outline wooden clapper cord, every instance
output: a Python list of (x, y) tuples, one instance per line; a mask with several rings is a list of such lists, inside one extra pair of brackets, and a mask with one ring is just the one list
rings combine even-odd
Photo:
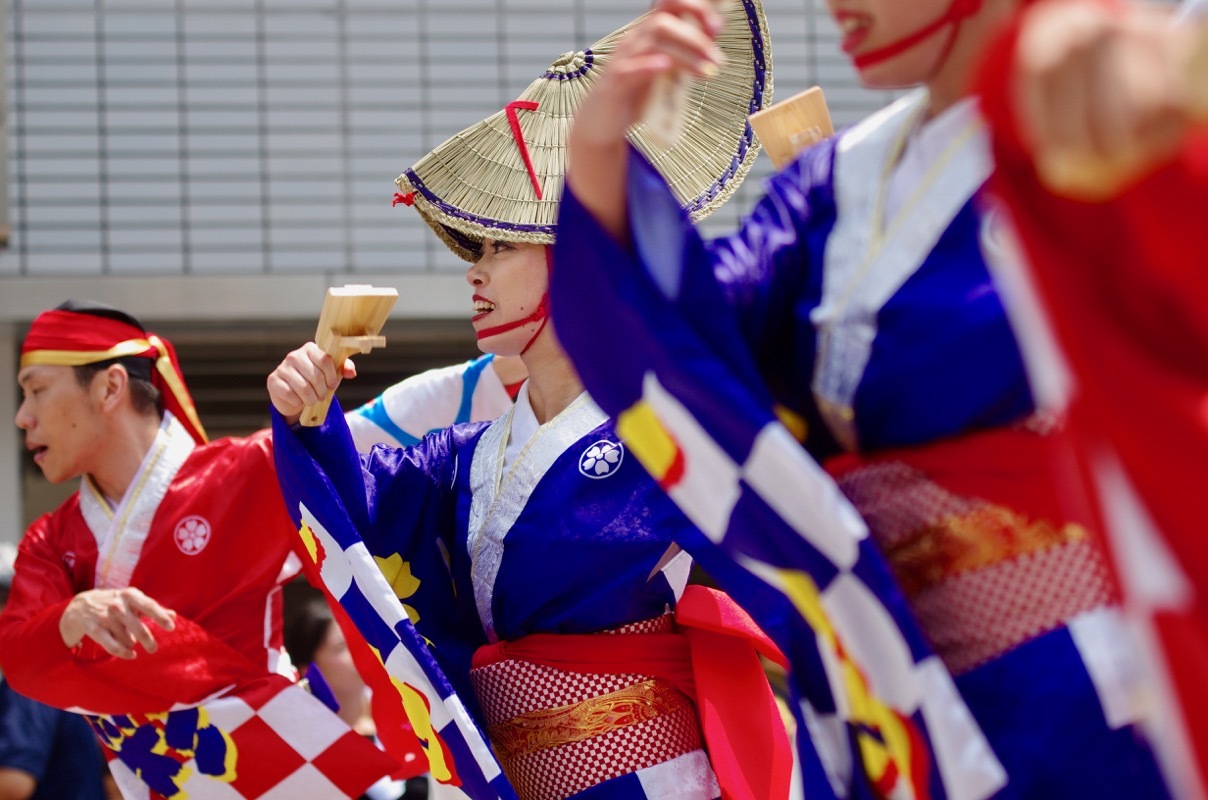
[[(328, 288), (315, 335), (315, 343), (333, 358), (338, 375), (349, 356), (355, 353), (369, 353), (374, 347), (385, 347), (385, 337), (379, 334), (398, 298), (397, 290), (361, 285)], [(330, 395), (320, 402), (304, 408), (299, 421), (303, 426), (314, 427), (321, 425), (326, 418), (332, 399)]]
[(749, 120), (765, 151), (778, 170), (792, 162), (802, 150), (833, 135), (834, 129), (822, 90), (816, 86), (751, 115)]

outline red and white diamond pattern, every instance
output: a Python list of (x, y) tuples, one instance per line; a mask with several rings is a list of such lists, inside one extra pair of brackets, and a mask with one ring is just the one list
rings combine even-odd
[[(192, 760), (185, 762), (190, 774), (180, 790), (191, 800), (335, 800), (358, 797), (364, 789), (396, 768), (398, 764), (364, 737), (356, 733), (316, 698), (281, 676), (268, 676), (251, 687), (202, 704), (211, 724), (226, 732), (237, 749), (233, 780), (212, 779), (200, 773)], [(126, 800), (152, 797), (144, 783), (122, 762), (115, 760), (109, 764)]]
[[(592, 675), (566, 672), (524, 661), (508, 660), (471, 671), (473, 687), (486, 716), (488, 726), (503, 722), (525, 713), (577, 703), (633, 685), (651, 677), (636, 674)], [(645, 633), (671, 633), (674, 628), (672, 615), (666, 615), (603, 632), (604, 634)]]
[(947, 517), (964, 516), (985, 505), (984, 501), (955, 495), (927, 478), (923, 472), (901, 462), (890, 461), (870, 464), (844, 474), (837, 480), (843, 492), (866, 520), (873, 539), (882, 551), (891, 550), (919, 531)]
[(633, 685), (650, 677), (635, 674), (590, 675), (564, 672), (556, 669), (519, 660), (510, 659), (471, 671), (471, 680), (489, 726), (512, 719), (517, 716), (534, 711), (574, 704)]

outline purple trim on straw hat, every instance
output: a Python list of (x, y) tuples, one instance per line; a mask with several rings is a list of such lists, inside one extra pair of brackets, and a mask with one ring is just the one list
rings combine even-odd
[(595, 66), (595, 57), (593, 51), (589, 48), (575, 53), (567, 53), (552, 65), (552, 67), (568, 66), (573, 63), (581, 53), (584, 62), (576, 69), (570, 72), (561, 71), (554, 68), (546, 71), (542, 76), (550, 80), (557, 80), (562, 81), (576, 79), (583, 76)]
[[(752, 95), (748, 113), (754, 113), (762, 108), (767, 76), (766, 63), (764, 56), (764, 43), (760, 29), (758, 18), (750, 0), (743, 1), (753, 42), (754, 66), (755, 71), (752, 86)], [(727, 170), (704, 192), (685, 206), (685, 211), (690, 214), (708, 205), (724, 188), (740, 169), (750, 148), (754, 143), (754, 132), (748, 122), (738, 143), (738, 149)]]
[(481, 240), (470, 236), (441, 222), (441, 227), (448, 236), (461, 248), (471, 253), (475, 253), (480, 252), (482, 244)]
[(518, 224), (475, 215), (458, 208), (444, 201), (432, 192), (412, 169), (408, 168), (403, 173), (407, 178), (414, 189), (420, 193), (430, 204), (449, 216), (469, 221), (490, 228), (511, 231), (547, 234), (553, 237), (557, 225)]

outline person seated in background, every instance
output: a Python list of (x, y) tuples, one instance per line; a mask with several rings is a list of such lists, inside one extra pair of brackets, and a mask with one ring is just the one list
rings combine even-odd
[(346, 413), (346, 419), (359, 451), (365, 453), (378, 443), (398, 447), (414, 445), (428, 433), (460, 423), (495, 420), (511, 407), (528, 373), (519, 358), (497, 356), (488, 353), (468, 362), (428, 370), (395, 384), (367, 403)]

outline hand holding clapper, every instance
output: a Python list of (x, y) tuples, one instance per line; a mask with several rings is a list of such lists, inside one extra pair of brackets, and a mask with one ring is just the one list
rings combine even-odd
[[(338, 373), (342, 370), (345, 360), (354, 353), (368, 353), (375, 347), (384, 347), (386, 342), (379, 333), (398, 297), (397, 290), (362, 285), (328, 288), (315, 335), (315, 343), (333, 358)], [(326, 417), (331, 401), (330, 395), (321, 402), (304, 408), (299, 421), (303, 426), (314, 427), (321, 425)]]

